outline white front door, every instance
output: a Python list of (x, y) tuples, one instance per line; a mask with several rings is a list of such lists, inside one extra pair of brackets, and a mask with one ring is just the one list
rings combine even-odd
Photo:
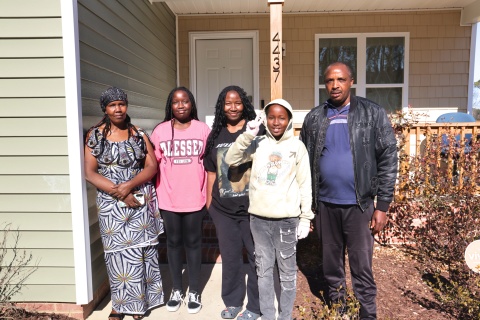
[(195, 60), (191, 66), (194, 70), (191, 79), (191, 88), (195, 96), (200, 121), (203, 121), (210, 125), (212, 125), (216, 102), (219, 94), (224, 87), (231, 85), (237, 85), (244, 89), (254, 105), (259, 98), (255, 95), (259, 88), (255, 88), (258, 81), (255, 76), (255, 66), (256, 62), (255, 53), (255, 42), (253, 38), (245, 37), (241, 38), (196, 39), (190, 44), (195, 46)]

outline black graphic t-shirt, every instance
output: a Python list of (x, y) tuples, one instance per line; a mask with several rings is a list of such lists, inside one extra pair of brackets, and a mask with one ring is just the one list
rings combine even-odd
[(225, 155), (230, 146), (234, 143), (237, 137), (245, 131), (246, 127), (246, 122), (242, 129), (234, 133), (230, 133), (226, 128), (222, 128), (217, 138), (215, 139), (213, 148), (204, 160), (204, 166), (207, 171), (216, 173), (216, 179), (213, 185), (212, 194), (212, 201), (211, 205), (226, 215), (234, 216), (243, 215), (248, 215), (249, 198), (248, 197), (251, 167), (252, 163), (248, 162), (237, 167), (231, 168), (225, 163)]

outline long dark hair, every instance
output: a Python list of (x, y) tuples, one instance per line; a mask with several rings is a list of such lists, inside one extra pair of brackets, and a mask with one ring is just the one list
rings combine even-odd
[(234, 91), (238, 93), (241, 99), (243, 105), (243, 109), (241, 119), (245, 119), (247, 121), (255, 119), (256, 115), (254, 107), (248, 98), (246, 92), (239, 86), (232, 85), (224, 88), (220, 93), (217, 100), (215, 108), (215, 113), (214, 122), (210, 133), (207, 140), (206, 147), (204, 155), (207, 156), (209, 152), (213, 149), (214, 141), (218, 136), (220, 132), (223, 128), (227, 126), (227, 119), (225, 115), (224, 109), (226, 96), (229, 91)]
[(182, 87), (177, 87), (171, 90), (171, 91), (168, 96), (165, 109), (165, 117), (163, 121), (164, 122), (169, 121), (173, 119), (172, 102), (174, 94), (177, 91), (183, 91), (187, 94), (191, 104), (191, 109), (190, 118), (195, 120), (199, 120), (198, 117), (197, 109), (195, 100), (193, 95), (190, 90), (185, 87), (181, 86)]

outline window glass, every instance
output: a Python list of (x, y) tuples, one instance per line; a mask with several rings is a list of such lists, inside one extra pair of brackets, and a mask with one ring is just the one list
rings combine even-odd
[(366, 88), (366, 98), (375, 102), (384, 108), (388, 113), (392, 113), (401, 110), (402, 104), (402, 88)]
[(390, 112), (394, 112), (408, 106), (408, 72), (409, 54), (408, 50), (409, 32), (394, 32), (387, 33), (316, 34), (316, 43), (315, 50), (316, 60), (315, 78), (318, 82), (315, 93), (315, 103), (322, 104), (328, 97), (326, 92), (323, 74), (327, 66), (333, 62), (340, 61), (352, 67), (354, 83), (352, 90), (353, 94), (373, 100)]
[(379, 84), (402, 83), (404, 82), (404, 60), (405, 46), (403, 37), (372, 37), (366, 39), (366, 84)]
[(326, 68), (330, 63), (334, 62), (339, 61), (343, 62), (347, 64), (352, 68), (354, 73), (353, 77), (356, 79), (356, 75), (355, 73), (357, 69), (357, 38), (319, 38), (319, 84), (324, 84), (323, 75)]

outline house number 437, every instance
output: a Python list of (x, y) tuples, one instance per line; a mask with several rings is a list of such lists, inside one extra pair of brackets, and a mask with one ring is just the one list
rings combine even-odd
[(275, 80), (276, 83), (281, 71), (280, 58), (281, 51), (280, 48), (280, 40), (278, 32), (277, 32), (273, 38), (272, 41), (277, 43), (276, 44), (275, 48), (272, 52), (273, 58), (274, 56), (273, 62), (274, 60), (273, 67), (273, 72), (276, 73)]

